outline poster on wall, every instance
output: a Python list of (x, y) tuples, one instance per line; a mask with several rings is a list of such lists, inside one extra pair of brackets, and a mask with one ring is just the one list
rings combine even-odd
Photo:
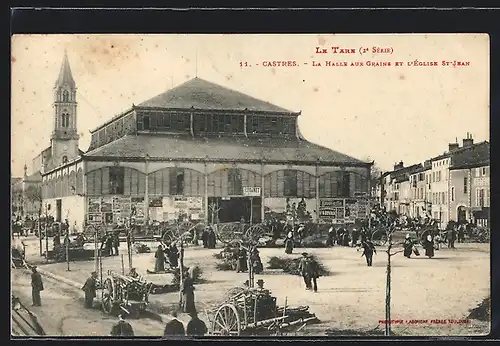
[(132, 214), (137, 218), (135, 219), (144, 219), (144, 198), (142, 197), (132, 197), (131, 200), (131, 210)]
[(290, 222), (294, 220), (298, 222), (314, 219), (316, 206), (316, 198), (265, 198), (264, 201), (265, 218), (269, 219), (273, 218)]
[(359, 199), (358, 202), (357, 207), (358, 205), (357, 214), (358, 219), (362, 219), (363, 220), (367, 218), (369, 213), (369, 207), (368, 200), (366, 199)]
[(102, 197), (101, 202), (101, 212), (106, 213), (112, 213), (113, 209), (113, 201), (112, 197)]
[(177, 219), (180, 215), (184, 216), (189, 217), (193, 220), (199, 220), (204, 218), (204, 197), (164, 197), (163, 200), (162, 211), (163, 209), (163, 221), (172, 221)]
[(321, 220), (327, 222), (331, 222), (337, 224), (344, 222), (345, 214), (344, 199), (327, 198), (322, 198), (324, 199), (320, 199), (320, 203), (319, 214)]
[(88, 222), (91, 224), (101, 224), (102, 222), (102, 213), (89, 213), (88, 216)]
[(101, 198), (99, 197), (89, 197), (88, 200), (88, 213), (100, 213), (101, 205)]
[(346, 199), (345, 202), (345, 222), (348, 223), (353, 223), (356, 221), (358, 208), (357, 205), (357, 200), (355, 199)]
[(131, 199), (128, 197), (123, 197), (119, 199), (120, 209), (120, 214), (122, 218), (126, 218), (130, 217), (131, 209)]
[(153, 197), (150, 197), (149, 202), (149, 207), (152, 208), (162, 208), (163, 206), (163, 196), (157, 196)]
[(121, 209), (121, 204), (120, 197), (116, 196), (115, 195), (112, 199), (112, 208), (114, 213), (120, 213)]

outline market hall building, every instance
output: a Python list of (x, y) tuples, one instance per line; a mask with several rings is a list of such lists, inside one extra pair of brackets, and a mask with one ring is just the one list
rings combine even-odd
[(82, 222), (113, 224), (134, 213), (136, 219), (166, 221), (184, 216), (193, 220), (227, 222), (244, 220), (255, 223), (263, 221), (266, 215), (283, 214), (293, 205), (304, 204), (313, 221), (338, 222), (353, 222), (366, 217), (371, 164), (312, 143), (304, 139), (298, 128), (299, 112), (293, 112), (198, 78), (194, 78), (141, 104), (133, 106), (91, 131), (91, 144), (87, 151), (43, 173), (44, 203), (54, 206), (50, 210), (57, 220), (68, 216), (78, 223)]

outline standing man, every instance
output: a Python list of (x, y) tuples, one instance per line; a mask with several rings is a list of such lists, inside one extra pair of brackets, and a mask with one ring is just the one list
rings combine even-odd
[(155, 261), (155, 273), (158, 273), (166, 271), (165, 270), (164, 263), (165, 265), (165, 254), (162, 246), (161, 243), (158, 247), (156, 252), (155, 255), (156, 260)]
[(44, 290), (43, 282), (40, 274), (37, 270), (37, 266), (32, 266), (31, 282), (32, 290), (32, 298), (33, 306), (41, 306), (41, 299), (40, 292)]
[(124, 320), (121, 314), (118, 316), (119, 320), (112, 328), (110, 335), (116, 337), (129, 337), (134, 336), (134, 332), (132, 327), (130, 323)]
[(182, 322), (178, 320), (177, 315), (177, 311), (173, 311), (171, 314), (173, 317), (173, 319), (166, 323), (164, 330), (163, 338), (176, 337), (178, 338), (185, 335), (185, 330), (184, 326)]
[(191, 320), (188, 323), (186, 329), (186, 335), (189, 336), (201, 336), (205, 335), (208, 331), (206, 324), (200, 319), (199, 318), (196, 311), (190, 313)]
[(238, 244), (237, 255), (237, 273), (244, 272), (246, 272), (248, 270), (247, 265), (247, 251), (240, 245), (242, 244)]
[(376, 249), (374, 245), (371, 241), (364, 241), (363, 243), (362, 241), (363, 252), (361, 256), (365, 256), (366, 258), (367, 266), (372, 266), (372, 262), (373, 254), (376, 253)]
[(303, 278), (306, 288), (306, 290), (311, 290), (312, 287), (311, 282), (310, 268), (309, 264), (308, 253), (304, 252), (303, 251), (299, 264), (299, 272), (300, 274)]
[(463, 243), (465, 239), (465, 223), (464, 225), (463, 223), (459, 225), (458, 232), (458, 241), (459, 243)]
[(93, 305), (93, 301), (96, 296), (97, 284), (97, 272), (93, 271), (91, 275), (86, 281), (82, 289), (85, 293), (85, 308), (92, 309)]
[(310, 280), (312, 280), (312, 289), (316, 294), (318, 289), (317, 284), (317, 280), (319, 277), (319, 266), (317, 262), (312, 255), (309, 255), (307, 260), (309, 276), (310, 276)]
[(120, 239), (119, 240), (120, 231), (118, 230), (119, 231), (115, 231), (113, 235), (113, 240), (112, 244), (114, 249), (114, 255), (117, 256), (119, 255)]

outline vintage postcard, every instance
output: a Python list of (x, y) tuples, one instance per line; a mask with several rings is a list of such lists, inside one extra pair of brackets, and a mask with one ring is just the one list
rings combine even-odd
[(340, 35), (327, 33), (310, 35), (75, 35), (13, 35), (12, 40), (12, 164), (12, 271), (12, 335), (79, 336), (233, 337), (242, 336), (482, 336), (490, 332), (490, 242), (489, 38), (487, 34), (432, 34)]

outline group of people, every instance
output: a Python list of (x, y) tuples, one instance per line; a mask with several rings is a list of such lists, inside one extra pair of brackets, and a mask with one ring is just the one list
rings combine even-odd
[(180, 253), (175, 243), (168, 245), (164, 245), (162, 244), (158, 245), (157, 251), (155, 253), (155, 273), (165, 272), (165, 263), (169, 264), (170, 268), (178, 268), (179, 262)]
[(119, 254), (120, 240), (119, 235), (120, 235), (119, 231), (115, 231), (113, 232), (107, 231), (101, 240), (101, 244), (100, 251), (101, 249), (103, 255), (106, 256), (118, 256)]
[[(215, 249), (216, 243), (216, 235), (214, 230), (212, 226), (209, 225), (203, 229), (202, 235), (202, 239), (203, 247), (206, 248), (211, 249)], [(193, 231), (196, 232), (196, 231), (197, 230)]]
[[(178, 339), (187, 336), (204, 336), (208, 331), (206, 324), (199, 318), (196, 311), (189, 313), (190, 319), (185, 328), (184, 323), (178, 319), (178, 314), (176, 310), (171, 313), (172, 318), (166, 324), (163, 333), (163, 339)], [(118, 321), (112, 327), (110, 334), (110, 336), (117, 337), (133, 337), (135, 334), (132, 325), (120, 314), (118, 317)]]

